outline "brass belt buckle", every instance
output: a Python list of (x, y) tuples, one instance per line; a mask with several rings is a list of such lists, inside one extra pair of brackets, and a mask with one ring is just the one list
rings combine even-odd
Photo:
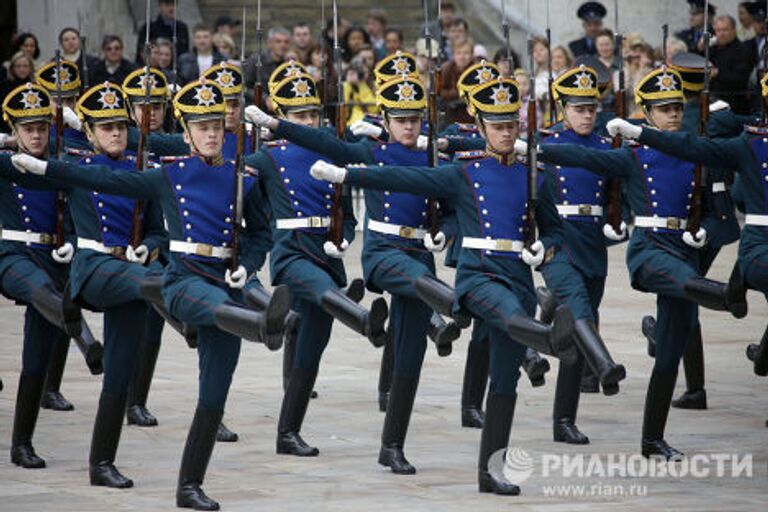
[(399, 236), (405, 238), (412, 238), (413, 236), (414, 229), (412, 227), (408, 226), (401, 226), (399, 229)]
[(208, 244), (196, 244), (195, 251), (194, 253), (199, 256), (211, 257), (213, 252), (213, 246)]
[(578, 209), (579, 215), (588, 216), (592, 215), (592, 205), (588, 204), (579, 204)]
[(510, 252), (513, 251), (513, 240), (503, 239), (495, 240), (496, 250), (501, 251), (506, 251)]
[(668, 217), (666, 222), (668, 230), (669, 229), (676, 229), (674, 230), (680, 229), (681, 223), (681, 219), (674, 217)]
[(45, 233), (41, 233), (39, 239), (39, 243), (42, 245), (51, 245), (56, 242), (55, 241), (55, 236), (51, 234)]
[(319, 228), (323, 227), (323, 219), (320, 217), (313, 216), (308, 218), (308, 223), (310, 228)]
[(124, 247), (110, 247), (106, 249), (111, 253), (111, 255), (121, 258), (125, 256), (126, 248)]

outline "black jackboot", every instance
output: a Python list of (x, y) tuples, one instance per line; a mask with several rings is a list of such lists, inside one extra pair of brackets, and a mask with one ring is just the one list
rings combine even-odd
[(540, 321), (547, 324), (553, 322), (554, 314), (558, 304), (553, 294), (545, 287), (537, 287), (536, 290), (537, 301), (540, 307)]
[(417, 296), (439, 314), (453, 319), (459, 329), (466, 329), (471, 323), (471, 315), (464, 310), (454, 311), (455, 290), (447, 284), (430, 274), (425, 274), (418, 278), (414, 284)]
[(194, 349), (197, 347), (197, 328), (180, 322), (174, 318), (166, 308), (162, 294), (162, 276), (151, 276), (143, 279), (140, 285), (140, 294), (155, 310), (163, 319), (164, 321), (185, 338), (188, 347)]
[(574, 330), (574, 322), (568, 306), (557, 306), (552, 325), (545, 324), (530, 317), (522, 315), (514, 315), (507, 320), (507, 333), (515, 340), (541, 353), (555, 356), (565, 363), (572, 363), (577, 356), (577, 351), (571, 340)]
[(619, 382), (627, 376), (624, 366), (614, 362), (598, 331), (594, 321), (585, 319), (575, 320), (575, 333), (574, 340), (591, 371), (599, 380), (605, 395), (612, 395), (619, 392)]
[(73, 404), (66, 399), (60, 392), (60, 388), (69, 348), (69, 339), (62, 337), (59, 339), (55, 340), (52, 347), (47, 371), (45, 387), (41, 403), (41, 408), (59, 411), (70, 411), (74, 409)]
[(216, 434), (216, 441), (221, 442), (226, 442), (231, 443), (239, 441), (239, 435), (228, 428), (222, 421), (219, 425)]
[(128, 390), (128, 396), (127, 423), (130, 425), (136, 425), (142, 427), (149, 427), (158, 425), (157, 419), (147, 410), (146, 404), (149, 390), (153, 376), (160, 348), (160, 343), (149, 343), (145, 342), (140, 345), (139, 353), (133, 378)]
[(36, 454), (32, 444), (32, 440), (39, 412), (44, 383), (44, 378), (38, 377), (26, 376), (22, 374), (19, 379), (19, 384), (16, 403), (12, 437), (11, 456), (11, 462), (24, 468), (43, 468), (47, 465), (44, 460)]
[(430, 319), (430, 324), (428, 332), (429, 339), (433, 341), (436, 347), (439, 357), (446, 357), (452, 353), (452, 343), (460, 337), (460, 330), (454, 321), (447, 322), (437, 313), (434, 311)]
[(278, 286), (274, 290), (268, 307), (262, 311), (258, 311), (230, 302), (226, 302), (216, 307), (214, 313), (216, 325), (221, 329), (247, 340), (264, 343), (271, 351), (278, 350), (283, 344), (283, 331), (286, 317), (290, 309), (291, 298), (289, 289), (285, 286)]
[(377, 298), (372, 302), (370, 312), (349, 298), (340, 290), (327, 290), (321, 298), (321, 305), (324, 311), (331, 315), (348, 327), (368, 338), (375, 347), (382, 347), (386, 340), (386, 333), (384, 325), (388, 316), (388, 308), (386, 302), (383, 298)]
[(651, 374), (646, 397), (642, 434), (641, 449), (642, 455), (647, 458), (654, 456), (660, 456), (668, 460), (680, 460), (684, 455), (674, 448), (668, 445), (664, 438), (664, 433), (678, 371), (671, 373), (659, 373), (655, 371)]
[(177, 507), (198, 510), (219, 510), (219, 504), (207, 496), (201, 488), (216, 440), (216, 432), (223, 416), (223, 411), (213, 411), (198, 407), (195, 414), (187, 439), (181, 462), (176, 497)]
[(580, 395), (580, 384), (585, 363), (584, 358), (580, 354), (575, 363), (570, 365), (561, 364), (559, 368), (554, 400), (553, 417), (553, 441), (571, 444), (588, 444), (589, 440), (587, 436), (580, 432), (575, 423), (577, 414)]
[(489, 368), (489, 343), (485, 341), (476, 342), (470, 341), (468, 346), (462, 390), (461, 403), (461, 421), (462, 427), (475, 428), (483, 428), (484, 416), (482, 405), (487, 385)]
[(418, 378), (395, 375), (392, 380), (392, 386), (382, 434), (382, 442), (378, 461), (382, 466), (389, 467), (394, 474), (415, 474), (416, 470), (404, 456), (404, 444), (409, 424), (418, 385)]
[(721, 311), (728, 311), (736, 318), (742, 318), (746, 316), (748, 309), (746, 298), (746, 288), (737, 262), (733, 269), (728, 283), (723, 283), (702, 277), (695, 277), (688, 280), (684, 285), (685, 293), (689, 298), (705, 308)]
[(532, 387), (539, 387), (545, 385), (545, 374), (551, 369), (549, 361), (533, 349), (527, 346), (523, 361), (522, 366), (528, 377), (531, 383)]
[(98, 375), (103, 373), (103, 345), (95, 337), (85, 319), (82, 317), (79, 332), (72, 338), (84, 357), (89, 370), (92, 375)]
[(299, 433), (301, 429), (308, 405), (310, 397), (317, 375), (317, 370), (307, 370), (300, 368), (293, 368), (289, 384), (284, 396), (279, 419), (276, 446), (276, 454), (287, 454), (305, 457), (317, 456), (320, 452), (317, 448), (309, 446), (302, 438)]
[(478, 485), (480, 493), (493, 493), (501, 495), (517, 495), (521, 492), (518, 486), (506, 480), (502, 471), (502, 467), (489, 467), (489, 460), (494, 453), (507, 448), (516, 404), (516, 395), (508, 396), (489, 393), (486, 404), (486, 416), (481, 438), (478, 467)]
[(656, 319), (652, 316), (648, 315), (643, 317), (641, 324), (641, 328), (642, 334), (647, 338), (647, 352), (650, 358), (655, 358), (656, 340), (655, 342), (656, 328)]
[(697, 327), (693, 330), (683, 355), (683, 362), (686, 381), (686, 390), (679, 398), (672, 401), (672, 407), (683, 409), (703, 410), (707, 409), (707, 402), (706, 391), (704, 388), (704, 358), (701, 331), (701, 326), (697, 324)]
[(764, 376), (768, 375), (768, 327), (767, 327), (759, 344), (750, 344), (747, 349), (747, 358), (754, 363), (754, 373), (759, 376)]
[(389, 326), (387, 329), (387, 335), (382, 355), (378, 385), (378, 404), (380, 412), (386, 412), (390, 395), (392, 380), (392, 376), (394, 361), (394, 342), (391, 329)]
[(104, 486), (114, 488), (129, 488), (133, 486), (133, 481), (122, 475), (117, 469), (114, 464), (120, 438), (123, 418), (125, 413), (126, 399), (113, 396), (102, 392), (100, 398), (92, 437), (89, 460), (89, 472), (91, 486)]

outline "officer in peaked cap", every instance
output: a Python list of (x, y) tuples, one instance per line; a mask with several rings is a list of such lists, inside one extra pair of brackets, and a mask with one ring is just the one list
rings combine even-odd
[[(696, 53), (703, 53), (700, 47), (702, 38), (705, 30), (704, 23), (705, 0), (687, 0), (689, 7), (689, 28), (683, 30), (676, 33), (675, 36), (683, 41), (687, 46), (689, 52)], [(708, 25), (707, 30), (713, 34), (712, 25), (713, 19), (716, 13), (716, 7), (710, 2), (707, 16), (708, 20)]]
[(607, 12), (605, 7), (599, 2), (594, 1), (590, 1), (582, 4), (577, 11), (577, 15), (581, 20), (586, 35), (582, 38), (569, 42), (569, 48), (574, 57), (578, 57), (585, 54), (593, 55), (597, 53), (595, 42), (596, 37), (603, 25), (603, 20)]

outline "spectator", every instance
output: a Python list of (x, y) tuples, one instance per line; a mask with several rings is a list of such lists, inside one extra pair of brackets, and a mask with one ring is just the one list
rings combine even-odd
[[(180, 56), (190, 51), (190, 41), (188, 27), (184, 22), (176, 19), (176, 8), (173, 0), (159, 0), (159, 12), (157, 18), (151, 23), (149, 28), (150, 40), (154, 40), (158, 38), (162, 38), (173, 41), (174, 24), (176, 24), (177, 39), (176, 46), (176, 55)], [(146, 23), (139, 30), (137, 38), (136, 63), (144, 65), (143, 47), (146, 35)]]
[(670, 37), (668, 41), (666, 50), (667, 54), (667, 64), (670, 63), (673, 56), (678, 54), (687, 52), (687, 46), (684, 42), (679, 39), (675, 37)]
[(585, 34), (583, 38), (570, 42), (568, 46), (574, 58), (584, 55), (593, 55), (597, 53), (597, 49), (595, 43), (595, 39), (603, 27), (603, 19), (606, 14), (606, 9), (600, 2), (590, 1), (581, 5), (577, 11), (577, 16), (582, 20), (582, 24)]
[[(439, 42), (439, 51), (442, 60), (449, 60), (451, 57), (451, 51), (448, 37), (451, 24), (455, 18), (455, 7), (453, 3), (440, 1), (440, 18), (432, 21), (429, 27), (431, 36)], [(419, 35), (423, 35), (425, 27), (422, 24)]]
[(350, 62), (364, 46), (370, 46), (370, 39), (366, 31), (361, 27), (357, 25), (354, 25), (346, 32), (341, 44), (343, 58), (345, 62)]
[(326, 62), (324, 58), (322, 45), (316, 43), (312, 43), (309, 48), (309, 61), (306, 66), (309, 73), (319, 85), (322, 80), (323, 76), (323, 67)]
[(59, 35), (59, 42), (61, 50), (61, 57), (77, 64), (81, 79), (85, 79), (84, 68), (84, 59), (89, 72), (95, 68), (99, 61), (95, 56), (85, 54), (81, 49), (82, 41), (79, 31), (73, 28), (64, 28)]
[[(5, 81), (0, 82), (0, 104), (4, 101), (6, 96), (15, 88), (26, 83), (34, 80), (34, 73), (35, 71), (33, 59), (23, 52), (19, 51), (13, 55), (9, 62), (8, 73)], [(9, 133), (10, 128), (4, 121), (0, 120), (1, 125), (0, 132)]]
[(387, 23), (385, 12), (381, 9), (375, 8), (370, 10), (367, 16), (366, 30), (370, 39), (370, 43), (373, 49), (377, 61), (388, 55), (385, 47), (385, 34)]
[[(265, 83), (276, 67), (285, 61), (285, 57), (290, 45), (290, 34), (288, 30), (282, 27), (274, 27), (267, 33), (267, 49), (261, 58), (262, 62), (262, 72), (261, 76), (264, 83)], [(246, 61), (244, 68), (244, 78), (245, 84), (248, 89), (252, 89), (256, 79), (256, 55), (251, 55)]]
[[(535, 37), (533, 40), (533, 52), (534, 76), (536, 88), (537, 100), (541, 101), (547, 95), (549, 79), (549, 59), (548, 42), (546, 38), (542, 37)], [(520, 67), (516, 65), (514, 69)]]
[(552, 55), (551, 59), (553, 75), (554, 79), (558, 77), (564, 72), (572, 67), (573, 63), (573, 57), (568, 49), (561, 45), (551, 48)]
[(601, 63), (613, 74), (619, 68), (619, 64), (616, 58), (614, 40), (614, 35), (610, 29), (604, 29), (595, 37), (595, 44), (597, 51), (597, 56)]
[(385, 56), (387, 56), (395, 53), (399, 50), (402, 50), (403, 34), (401, 30), (394, 28), (387, 28), (384, 34), (384, 40)]
[(753, 21), (752, 28), (754, 36), (743, 43), (750, 49), (752, 55), (752, 60), (756, 65), (758, 82), (765, 72), (764, 59), (766, 28), (765, 24), (766, 18), (766, 7), (765, 2), (749, 2), (748, 9), (750, 17)]
[[(631, 96), (640, 80), (646, 76), (653, 68), (654, 64), (654, 56), (653, 48), (648, 45), (638, 34), (632, 34), (627, 37), (627, 45), (628, 49), (625, 58), (625, 88), (629, 95)], [(642, 109), (633, 101), (628, 101), (626, 104), (627, 117), (636, 118), (643, 118)]]
[(310, 52), (313, 46), (311, 31), (309, 24), (301, 20), (292, 27), (291, 36), (291, 42), (298, 55), (298, 61), (305, 65), (309, 64), (310, 60)]
[(162, 71), (166, 78), (169, 84), (175, 83), (173, 67), (173, 45), (171, 41), (166, 39), (161, 38), (156, 40), (152, 46), (150, 61), (151, 66)]
[(448, 27), (446, 38), (447, 38), (448, 56), (445, 58), (450, 59), (453, 57), (454, 48), (464, 43), (469, 39), (469, 27), (467, 21), (462, 18), (453, 18)]
[(241, 20), (235, 20), (231, 17), (227, 15), (224, 15), (217, 18), (214, 25), (214, 35), (219, 34), (225, 35), (229, 37), (234, 41), (238, 40), (238, 28), (241, 24)]
[(376, 103), (375, 87), (373, 73), (374, 50), (368, 46), (361, 49), (351, 61), (346, 71), (343, 87), (345, 103), (350, 106), (348, 114), (348, 125), (363, 119), (366, 113), (376, 114), (378, 110)]
[[(24, 32), (14, 37), (11, 46), (11, 54), (14, 55), (20, 51), (32, 59), (36, 70), (45, 63), (39, 59), (41, 53), (38, 40), (36, 36), (29, 32)], [(3, 63), (6, 70), (9, 68), (10, 60)]]
[(752, 16), (749, 11), (752, 4), (758, 2), (744, 1), (739, 3), (738, 8), (739, 29), (737, 34), (740, 41), (746, 41), (753, 38), (755, 36), (755, 32), (753, 29), (753, 25), (754, 21)]
[(123, 56), (123, 43), (120, 37), (116, 35), (108, 35), (103, 38), (101, 49), (103, 57), (94, 67), (89, 70), (91, 74), (90, 81), (93, 84), (101, 83), (107, 81), (118, 84), (122, 84), (124, 80), (136, 67)]
[[(416, 43), (416, 61), (417, 69), (421, 82), (428, 88), (430, 80), (429, 73), (429, 51), (424, 38), (419, 38)], [(439, 60), (439, 45), (437, 41), (433, 39), (431, 44), (432, 48), (432, 60), (435, 65)]]
[(216, 64), (226, 59), (213, 45), (212, 34), (210, 29), (204, 25), (197, 25), (193, 30), (193, 51), (184, 54), (179, 57), (178, 68), (178, 84), (182, 86), (191, 81), (198, 79), (200, 75)]
[(510, 69), (514, 69), (522, 67), (522, 63), (518, 54), (514, 49), (510, 48), (510, 53), (512, 61), (512, 67), (510, 68), (507, 57), (507, 52), (506, 48), (502, 47), (494, 54), (493, 62), (498, 66), (502, 76), (510, 76)]
[(751, 49), (736, 38), (736, 22), (729, 14), (715, 17), (714, 24), (716, 43), (710, 50), (710, 56), (713, 66), (718, 69), (712, 80), (712, 92), (719, 98), (729, 103), (734, 112), (741, 114), (749, 114), (748, 87), (749, 78), (755, 63)]
[[(676, 33), (675, 36), (686, 43), (689, 52), (703, 54), (704, 13), (704, 8), (705, 4), (704, 0), (687, 0), (690, 6), (689, 17), (689, 28)], [(716, 8), (711, 4), (709, 4), (709, 29), (711, 32), (711, 21), (716, 13)]]
[(460, 76), (473, 62), (473, 46), (471, 41), (466, 40), (453, 46), (453, 59), (443, 67), (440, 88), (440, 97), (443, 103), (446, 114), (446, 124), (451, 124), (456, 122), (463, 123), (468, 123), (473, 121), (472, 117), (467, 113), (465, 105), (459, 99), (456, 85)]
[(216, 32), (212, 37), (213, 44), (220, 54), (227, 60), (235, 60), (239, 59), (236, 45), (232, 37), (222, 32)]

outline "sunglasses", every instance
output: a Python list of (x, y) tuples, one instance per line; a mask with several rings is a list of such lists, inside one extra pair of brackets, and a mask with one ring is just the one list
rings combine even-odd
[(105, 51), (118, 51), (122, 50), (122, 47), (120, 46), (110, 46), (105, 48)]

